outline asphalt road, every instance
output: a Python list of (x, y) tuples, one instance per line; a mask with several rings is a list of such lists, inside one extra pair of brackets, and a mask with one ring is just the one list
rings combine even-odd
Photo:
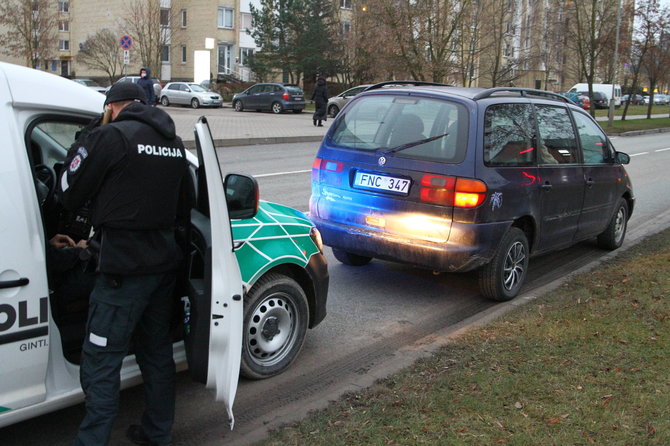
[[(265, 381), (241, 381), (235, 405), (236, 424), (234, 432), (228, 430), (225, 409), (213, 401), (212, 395), (202, 387), (191, 382), (186, 372), (178, 376), (177, 419), (174, 430), (175, 445), (243, 445), (263, 438), (269, 429), (302, 416), (310, 409), (321, 407), (344, 392), (359, 389), (429, 353), (450, 334), (484, 315), (494, 313), (502, 306), (479, 297), (475, 274), (435, 275), (428, 271), (376, 260), (362, 268), (348, 267), (338, 263), (327, 248), (331, 279), (327, 317), (321, 325), (309, 332), (302, 354), (294, 366), (282, 375)], [(310, 192), (310, 168), (318, 143), (298, 143), (269, 146), (226, 147), (218, 151), (224, 172), (251, 173), (259, 179), (262, 199), (280, 202), (306, 211)], [(629, 153), (633, 158), (627, 169), (633, 181), (637, 200), (635, 211), (629, 225), (629, 239), (639, 238), (656, 227), (670, 225), (670, 177), (666, 173), (670, 160), (670, 143), (664, 134), (614, 138), (616, 149)], [(0, 442), (3, 446), (37, 444), (66, 445), (70, 443), (83, 414), (83, 405), (78, 405), (0, 430)], [(569, 249), (531, 260), (529, 278), (524, 294), (528, 296), (541, 292), (542, 287), (604, 256), (593, 242), (585, 242)], [(123, 391), (121, 409), (112, 440), (113, 445), (129, 445), (123, 436), (126, 426), (139, 420), (143, 403), (140, 386)]]

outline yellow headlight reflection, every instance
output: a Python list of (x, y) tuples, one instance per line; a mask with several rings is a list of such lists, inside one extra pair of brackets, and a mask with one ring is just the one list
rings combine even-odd
[(439, 243), (447, 241), (451, 225), (451, 221), (448, 219), (418, 214), (410, 214), (386, 215), (384, 217), (373, 215), (366, 216), (365, 221), (368, 226), (384, 229), (388, 234), (395, 234), (403, 237), (409, 239), (429, 241)]

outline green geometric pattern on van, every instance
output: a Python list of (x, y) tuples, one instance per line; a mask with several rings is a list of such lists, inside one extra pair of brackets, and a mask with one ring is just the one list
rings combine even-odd
[(7, 411), (9, 411), (12, 409), (0, 406), (0, 413)]
[(292, 208), (277, 204), (261, 201), (257, 215), (253, 219), (237, 220), (232, 221), (233, 238), (236, 246), (242, 245), (235, 251), (240, 268), (243, 281), (249, 288), (268, 270), (279, 264), (292, 263), (304, 268), (308, 263), (311, 256), (319, 252), (309, 234), (311, 229), (314, 225), (304, 214)]

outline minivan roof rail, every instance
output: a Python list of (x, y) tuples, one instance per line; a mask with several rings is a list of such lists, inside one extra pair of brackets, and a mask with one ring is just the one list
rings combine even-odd
[(477, 94), (473, 98), (473, 100), (478, 100), (490, 97), (496, 93), (501, 92), (519, 93), (519, 95), (523, 97), (530, 96), (537, 96), (556, 100), (560, 100), (564, 102), (571, 103), (569, 99), (557, 93), (534, 89), (514, 87), (496, 87), (487, 89)]
[(408, 80), (400, 80), (396, 81), (386, 81), (374, 84), (365, 89), (364, 91), (368, 91), (381, 88), (388, 86), (399, 85), (431, 86), (453, 87), (453, 85), (446, 84), (433, 82), (424, 81)]

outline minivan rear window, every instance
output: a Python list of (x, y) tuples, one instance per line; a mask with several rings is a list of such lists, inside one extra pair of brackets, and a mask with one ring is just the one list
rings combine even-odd
[[(464, 159), (467, 146), (468, 116), (466, 107), (459, 103), (431, 98), (402, 95), (372, 95), (357, 98), (335, 124), (329, 142), (334, 146), (343, 148), (374, 152), (395, 152), (394, 156), (415, 159), (432, 160), (449, 163), (459, 163)], [(415, 145), (411, 144), (426, 139), (432, 140)], [(402, 148), (403, 144), (409, 147)]]

